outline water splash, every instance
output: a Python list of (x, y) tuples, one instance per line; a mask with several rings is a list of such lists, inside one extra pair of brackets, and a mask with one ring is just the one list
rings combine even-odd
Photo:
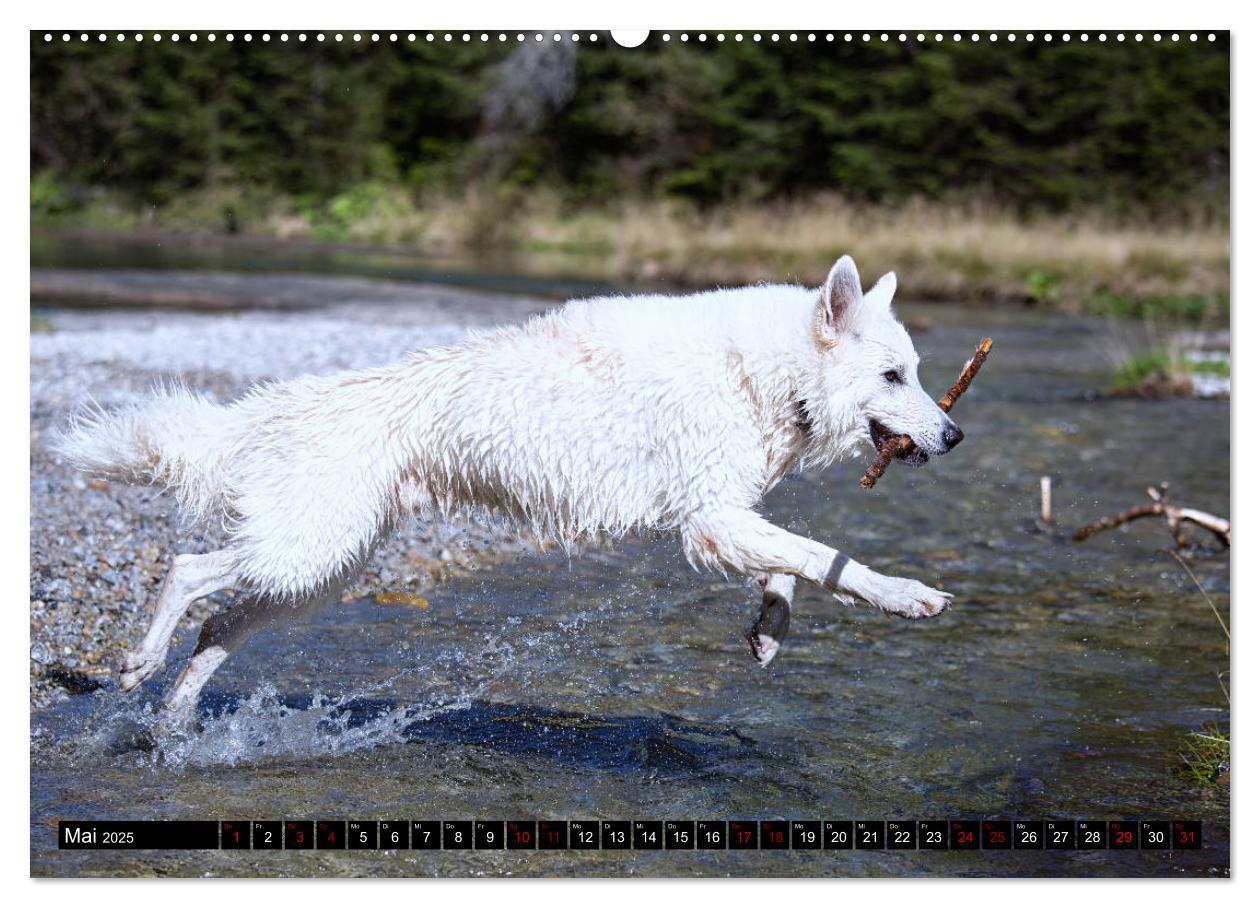
[(303, 696), (284, 695), (272, 682), (265, 682), (243, 697), (205, 692), (195, 721), (178, 728), (165, 728), (159, 697), (150, 691), (124, 696), (113, 690), (72, 700), (42, 714), (32, 731), (32, 750), (48, 757), (57, 754), (73, 762), (105, 756), (134, 760), (137, 766), (158, 769), (235, 765), (317, 755), (336, 756), (416, 740), (416, 725), (500, 695), (521, 696), (538, 686), (538, 678), (553, 671), (551, 652), (591, 646), (588, 627), (607, 616), (607, 599), (593, 608), (535, 632), (521, 633), (522, 619), (515, 616), (505, 619), (499, 632), (485, 634), (472, 646), (467, 641), (436, 647), (409, 667), (382, 680), (332, 695), (319, 691)]

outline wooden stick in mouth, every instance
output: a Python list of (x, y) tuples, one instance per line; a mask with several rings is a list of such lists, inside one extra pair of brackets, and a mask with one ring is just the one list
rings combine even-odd
[[(881, 447), (876, 458), (866, 469), (859, 482), (862, 488), (871, 489), (883, 475), (893, 459), (910, 453), (915, 447), (913, 440), (907, 435), (899, 435), (886, 440)], [(987, 358), (992, 346), (992, 339), (987, 337), (982, 340), (973, 356), (968, 360), (959, 377), (938, 403), (942, 411), (949, 412), (956, 403), (958, 399), (968, 388)]]

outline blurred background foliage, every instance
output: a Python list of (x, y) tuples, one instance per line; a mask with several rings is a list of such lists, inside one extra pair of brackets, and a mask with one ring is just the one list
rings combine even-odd
[(904, 291), (922, 299), (1010, 300), (1126, 315), (1221, 320), (1229, 314), (1229, 40), (1063, 41), (818, 41), (653, 38), (631, 50), (607, 40), (471, 41), (307, 40), (171, 40), (46, 41), (32, 34), (31, 217), (35, 230), (228, 236), (401, 247), (439, 256), (501, 256), (562, 257), (558, 270), (620, 281), (698, 286), (766, 280), (819, 280), (839, 253), (850, 252), (869, 269), (897, 269)]
[(39, 177), (36, 205), (62, 209), (97, 187), (106, 187), (139, 204), (162, 205), (190, 190), (225, 185), (256, 187), (315, 203), (374, 181), (414, 191), (460, 188), (490, 177), (509, 186), (548, 187), (575, 201), (630, 195), (670, 197), (708, 205), (835, 191), (854, 201), (897, 202), (913, 197), (946, 200), (975, 195), (1025, 212), (1101, 206), (1119, 215), (1178, 215), (1221, 204), (1229, 188), (1229, 43), (1050, 42), (834, 43), (653, 41), (630, 51), (608, 41), (515, 46), (489, 42), (251, 42), (47, 42), (32, 36), (32, 168)]

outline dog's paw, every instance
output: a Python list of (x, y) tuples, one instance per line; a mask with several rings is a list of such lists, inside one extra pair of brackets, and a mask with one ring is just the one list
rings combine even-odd
[(750, 629), (746, 636), (754, 657), (762, 667), (767, 667), (779, 650), (788, 633), (790, 625), (790, 603), (781, 595), (772, 591), (766, 591), (763, 595), (760, 617)]
[(760, 633), (753, 627), (746, 636), (753, 655), (760, 666), (767, 667), (777, 653), (781, 642), (766, 634)]
[(916, 580), (899, 578), (888, 578), (874, 604), (886, 612), (910, 619), (917, 619), (937, 616), (950, 607), (953, 598), (952, 594), (932, 588)]
[(163, 667), (165, 661), (163, 657), (141, 651), (134, 651), (127, 654), (124, 658), (119, 678), (119, 684), (122, 691), (127, 692), (132, 690)]

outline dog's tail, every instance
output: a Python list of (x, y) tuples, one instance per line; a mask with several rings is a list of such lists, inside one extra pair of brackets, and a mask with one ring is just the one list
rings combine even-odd
[(204, 518), (224, 509), (222, 474), (236, 441), (229, 409), (177, 385), (160, 388), (144, 401), (107, 411), (95, 404), (83, 407), (52, 442), (52, 448), (73, 465), (89, 473), (132, 483), (159, 484), (171, 492), (191, 518)]

